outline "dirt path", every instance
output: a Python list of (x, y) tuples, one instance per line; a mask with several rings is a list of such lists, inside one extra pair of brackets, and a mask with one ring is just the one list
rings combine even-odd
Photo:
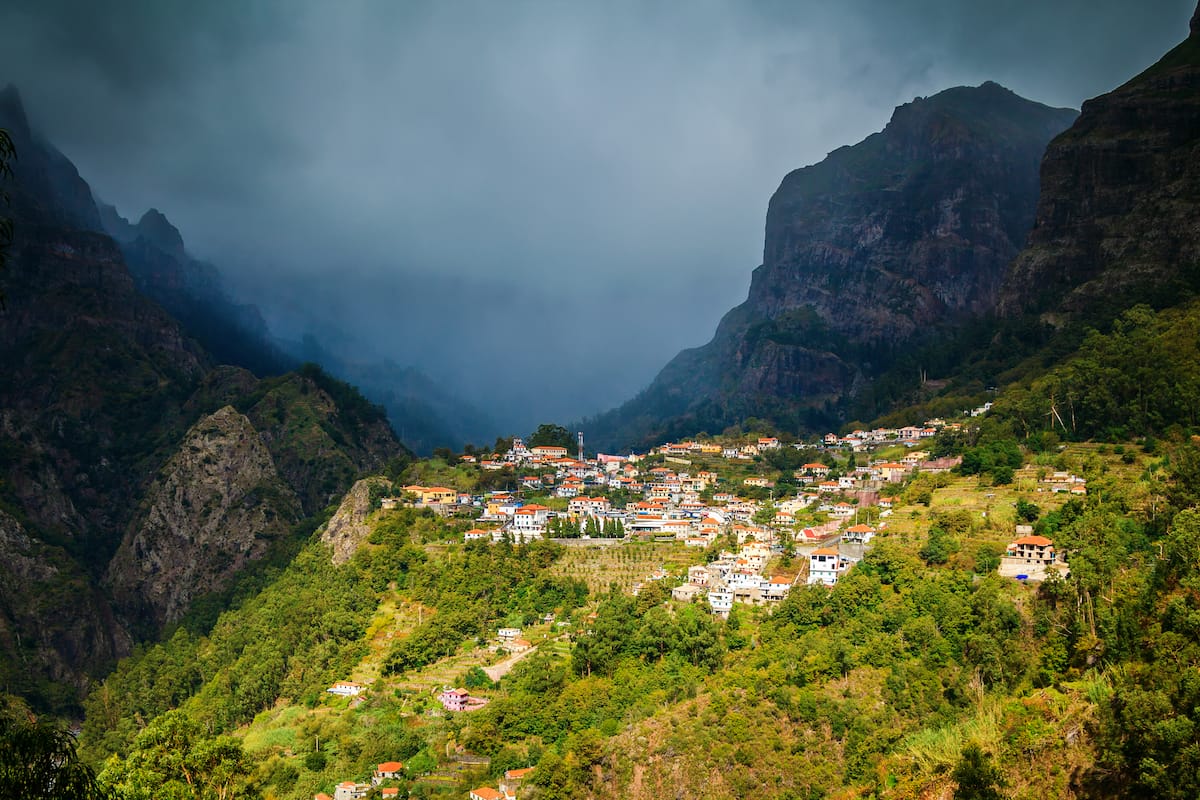
[(497, 681), (505, 675), (521, 660), (535, 651), (537, 647), (532, 647), (522, 652), (511, 655), (499, 662), (491, 666), (483, 668), (485, 672), (492, 681)]

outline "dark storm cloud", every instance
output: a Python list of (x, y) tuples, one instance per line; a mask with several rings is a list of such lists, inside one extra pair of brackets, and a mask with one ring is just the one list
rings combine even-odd
[(465, 386), (520, 428), (548, 416), (564, 420), (628, 398), (679, 348), (705, 342), (722, 312), (743, 299), (750, 271), (759, 262), (765, 204), (784, 173), (881, 128), (895, 105), (949, 86), (994, 79), (1037, 101), (1073, 106), (1124, 81), (1185, 35), (1192, 0), (1109, 3), (1077, 0), (970, 3), (952, 0), (734, 3), (382, 2), (89, 3), (54, 0), (0, 6), (0, 79), (18, 83), (34, 120), (78, 165), (97, 191), (129, 216), (157, 206), (177, 223), (194, 253), (215, 260), (283, 335), (333, 328), (373, 351)]

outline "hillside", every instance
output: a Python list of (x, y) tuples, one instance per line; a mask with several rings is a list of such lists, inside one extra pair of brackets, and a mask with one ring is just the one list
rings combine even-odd
[(682, 437), (704, 430), (714, 433), (751, 416), (765, 419), (786, 430), (812, 430), (834, 426), (851, 400), (911, 348), (938, 338), (993, 309), (1007, 265), (1020, 249), (1033, 222), (1038, 193), (1038, 165), (1047, 142), (1070, 124), (1076, 113), (1027, 101), (992, 82), (976, 87), (957, 87), (897, 108), (887, 127), (856, 145), (835, 150), (822, 163), (789, 173), (773, 196), (768, 209), (763, 265), (754, 271), (748, 299), (726, 315), (709, 345), (680, 353), (636, 399), (585, 424), (589, 438), (603, 448)]
[[(7, 305), (0, 317), (0, 505), (3, 556), (0, 560), (0, 666), (7, 686), (45, 708), (75, 707), (93, 677), (103, 675), (139, 638), (156, 635), (161, 623), (177, 616), (195, 597), (220, 589), (235, 571), (266, 554), (268, 543), (289, 535), (293, 524), (341, 495), (362, 470), (377, 470), (404, 452), (382, 413), (350, 388), (313, 369), (261, 381), (240, 368), (216, 368), (214, 358), (170, 315), (140, 292), (118, 244), (103, 232), (90, 189), (67, 159), (30, 128), (14, 89), (0, 93), (0, 124), (10, 131), (17, 149), (9, 208), (17, 231), (3, 277)], [(188, 538), (205, 527), (225, 555), (194, 564), (189, 579), (171, 583), (178, 600), (147, 615), (143, 587), (162, 583), (172, 567), (191, 557), (200, 543)], [(227, 405), (239, 407), (246, 417), (219, 412)], [(223, 432), (209, 435), (209, 422)], [(144, 582), (128, 575), (149, 573)]]
[[(224, 776), (238, 791), (300, 800), (345, 780), (365, 780), (380, 761), (402, 761), (404, 771), (389, 785), (446, 798), (501, 779), (508, 768), (534, 766), (521, 797), (659, 797), (665, 792), (718, 797), (950, 797), (970, 744), (980, 747), (986, 782), (1018, 797), (1187, 797), (1200, 786), (1179, 771), (1191, 756), (1176, 747), (1194, 716), (1187, 689), (1200, 664), (1200, 647), (1189, 624), (1199, 521), (1192, 510), (1200, 484), (1165, 465), (1196, 460), (1195, 445), (1181, 442), (1161, 457), (1129, 447), (1073, 446), (1061, 452), (1028, 455), (1011, 485), (971, 476), (927, 476), (911, 481), (867, 556), (832, 588), (799, 586), (777, 607), (742, 608), (723, 622), (695, 604), (665, 601), (665, 593), (592, 592), (584, 609), (563, 549), (545, 542), (521, 547), (457, 543), (456, 523), (409, 509), (368, 513), (369, 538), (339, 567), (316, 538), (292, 564), (243, 597), (211, 627), (188, 623), (170, 640), (125, 663), (91, 699), (83, 741), (91, 759), (115, 752), (103, 775), (131, 797), (174, 774), (156, 745), (165, 730), (187, 729), (190, 748), (222, 740), (241, 766)], [(994, 576), (994, 560), (1011, 536), (1017, 502), (1023, 517), (1070, 555), (1070, 578), (1028, 585)], [(501, 625), (518, 625), (537, 648), (493, 681), (475, 670), (501, 661), (488, 646)], [(477, 711), (445, 713), (433, 696), (445, 685), (465, 685), (489, 702)], [(1087, 478), (1086, 498), (1038, 490), (1039, 475), (1060, 468)], [(363, 682), (365, 694), (346, 700), (323, 691), (337, 679)], [(609, 561), (638, 558), (639, 543), (616, 545)], [(1161, 774), (1137, 766), (1147, 756), (1163, 766)]]

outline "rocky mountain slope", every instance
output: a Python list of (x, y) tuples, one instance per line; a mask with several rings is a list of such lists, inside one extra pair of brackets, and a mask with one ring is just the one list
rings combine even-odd
[(1020, 249), (1032, 224), (1038, 193), (1038, 165), (1047, 142), (1071, 123), (1076, 112), (1030, 102), (991, 82), (976, 87), (957, 87), (897, 108), (887, 127), (856, 145), (835, 150), (821, 163), (789, 173), (773, 196), (768, 209), (763, 264), (755, 270), (747, 300), (724, 316), (711, 343), (675, 357), (641, 396), (584, 427), (603, 444), (611, 445), (720, 429), (754, 415), (789, 428), (831, 425), (842, 405), (913, 342), (924, 341), (994, 308), (1006, 267)]
[(118, 243), (101, 230), (101, 217), (88, 187), (68, 161), (30, 128), (15, 91), (0, 93), (0, 126), (11, 132), (18, 154), (9, 190), (16, 235), (3, 278), (7, 306), (0, 320), (0, 499), (0, 670), (10, 690), (25, 694), (42, 706), (61, 706), (130, 647), (133, 636), (150, 636), (185, 611), (194, 598), (220, 587), (303, 517), (321, 510), (348, 489), (360, 473), (379, 469), (403, 451), (381, 410), (315, 367), (263, 380), (243, 369), (214, 367), (214, 358), (163, 308), (140, 292)]
[(1049, 144), (1042, 169), (1042, 191), (1028, 248), (1015, 260), (1000, 297), (1000, 308), (1007, 317), (1036, 312), (1056, 324), (1067, 318), (1102, 321), (1138, 301), (1157, 307), (1170, 306), (1200, 289), (1200, 19), (1193, 19), (1190, 36), (1153, 66), (1113, 91), (1085, 103), (1077, 123)]
[(196, 422), (150, 486), (143, 501), (145, 509), (133, 521), (109, 566), (108, 575), (118, 606), (129, 609), (141, 607), (159, 625), (177, 620), (188, 608), (193, 597), (224, 586), (235, 573), (264, 554), (269, 541), (284, 536), (301, 515), (300, 501), (281, 477), (265, 443), (248, 418), (228, 405)]

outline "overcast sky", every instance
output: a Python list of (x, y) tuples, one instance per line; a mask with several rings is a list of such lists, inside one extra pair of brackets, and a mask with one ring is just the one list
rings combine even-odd
[(562, 422), (604, 409), (636, 394), (679, 349), (705, 343), (723, 313), (744, 299), (751, 271), (760, 262), (766, 204), (784, 174), (883, 127), (896, 105), (952, 86), (994, 80), (1033, 100), (1072, 107), (1125, 81), (1184, 37), (1195, 0), (927, 0), (588, 2), (311, 2), (275, 0), (217, 2), (0, 1), (0, 80), (19, 86), (32, 121), (75, 162), (96, 193), (133, 219), (155, 206), (179, 226), (191, 252), (222, 267), (237, 294), (260, 305), (273, 329), (286, 337), (336, 328), (340, 338), (461, 387), (518, 433), (547, 418)]

